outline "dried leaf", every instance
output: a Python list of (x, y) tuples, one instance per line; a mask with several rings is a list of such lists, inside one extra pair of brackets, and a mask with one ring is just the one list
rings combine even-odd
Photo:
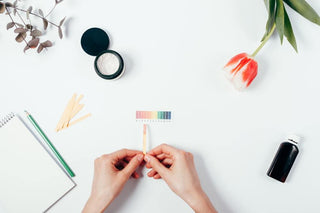
[(6, 9), (4, 3), (1, 3), (0, 1), (0, 13), (4, 13)]
[(40, 30), (34, 29), (36, 30), (32, 30), (32, 33), (31, 31), (30, 36), (34, 37), (38, 37), (42, 35), (42, 32)]
[(33, 28), (34, 27), (30, 24), (27, 24), (26, 27), (28, 30), (32, 30)]
[(38, 47), (37, 52), (40, 53), (44, 48), (42, 44), (41, 43)]
[(29, 15), (32, 11), (32, 6), (30, 6), (27, 11), (26, 13), (27, 17), (27, 19), (31, 19), (29, 17)]
[(24, 26), (24, 25), (16, 22), (15, 23), (18, 27), (23, 28)]
[(5, 7), (9, 8), (7, 7), (13, 7), (13, 4), (9, 2), (7, 2), (5, 3)]
[(51, 47), (53, 45), (51, 41), (48, 40), (42, 43), (40, 44), (44, 47)]
[(29, 30), (22, 28), (17, 28), (13, 31), (16, 33), (25, 33)]
[(44, 17), (43, 20), (44, 30), (46, 30), (48, 26), (48, 22)]
[(63, 37), (63, 35), (61, 27), (59, 27), (58, 30), (59, 36), (61, 40)]
[(66, 18), (65, 16), (60, 22), (59, 26), (62, 26)]
[(11, 22), (7, 24), (7, 30), (15, 26), (15, 23), (13, 22)]
[(21, 42), (26, 38), (27, 34), (25, 32), (23, 33), (19, 33), (15, 39), (16, 41), (20, 43)]
[(40, 8), (38, 11), (40, 15), (40, 16), (44, 17), (44, 14), (42, 10)]
[(23, 51), (26, 52), (26, 50), (30, 49), (30, 48), (27, 44)]
[(32, 40), (28, 42), (28, 46), (31, 48), (36, 48), (38, 46), (40, 39), (39, 38), (36, 38), (32, 39)]

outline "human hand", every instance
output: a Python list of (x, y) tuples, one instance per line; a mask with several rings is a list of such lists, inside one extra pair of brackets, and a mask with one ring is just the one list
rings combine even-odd
[(165, 144), (163, 144), (153, 149), (146, 154), (144, 158), (147, 163), (146, 168), (153, 168), (148, 174), (148, 176), (157, 179), (163, 178), (173, 192), (174, 192), (184, 200), (195, 212), (199, 213), (201, 212), (212, 213), (216, 212), (208, 197), (202, 189), (200, 182), (194, 163), (193, 156), (190, 152), (186, 152)]
[(130, 176), (137, 179), (140, 176), (135, 171), (138, 167), (143, 161), (143, 155), (141, 151), (130, 150), (126, 149), (122, 149), (113, 153), (103, 155), (95, 160), (94, 165), (94, 175), (92, 187), (92, 191), (89, 199), (86, 205), (83, 210), (83, 213), (103, 212), (118, 195), (120, 193)]

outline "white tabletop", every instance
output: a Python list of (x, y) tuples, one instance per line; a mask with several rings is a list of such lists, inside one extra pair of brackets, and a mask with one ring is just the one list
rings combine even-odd
[[(221, 69), (232, 56), (242, 52), (250, 53), (257, 47), (264, 32), (267, 15), (263, 1), (249, 0), (240, 1), (194, 0), (166, 0), (154, 2), (149, 0), (93, 1), (66, 0), (59, 5), (51, 18), (57, 22), (66, 15), (68, 28), (64, 40), (59, 40), (54, 28), (54, 35), (48, 35), (56, 42), (53, 47), (39, 55), (33, 50), (23, 53), (24, 45), (14, 42), (14, 32), (5, 30), (5, 24), (9, 22), (8, 17), (1, 14), (1, 25), (0, 36), (1, 50), (0, 117), (11, 111), (21, 113), (25, 108), (34, 116), (75, 172), (77, 187), (53, 207), (49, 212), (80, 212), (89, 196), (93, 172), (93, 160), (100, 155), (122, 148), (142, 149), (141, 124), (135, 121), (135, 110), (173, 110), (173, 123), (150, 124), (150, 149), (164, 142), (194, 153), (198, 172), (204, 188), (219, 212), (254, 213), (319, 212), (320, 172), (318, 168), (320, 144), (318, 134), (320, 125), (319, 78), (320, 27), (309, 22), (288, 8), (298, 45), (298, 55), (285, 39), (282, 47), (277, 36), (273, 36), (257, 57), (260, 72), (248, 90), (238, 93), (225, 78)], [(193, 212), (182, 200), (173, 194), (162, 180), (153, 180), (146, 176), (147, 169), (142, 169), (143, 178), (139, 180), (130, 180), (120, 195), (110, 207), (109, 212)], [(100, 27), (107, 31), (111, 39), (110, 48), (120, 53), (125, 58), (126, 74), (118, 81), (108, 81), (101, 78), (95, 73), (93, 66), (94, 58), (83, 52), (80, 45), (80, 39), (83, 32), (90, 27)], [(296, 133), (304, 138), (300, 147), (301, 151), (285, 184), (275, 181), (267, 176), (266, 172), (278, 147), (288, 133)], [(83, 94), (85, 107), (81, 114), (90, 113), (94, 116), (57, 134), (54, 129), (72, 93)], [(21, 3), (40, 8), (39, 1), (26, 0)], [(320, 2), (316, 0), (307, 1), (320, 13)], [(53, 2), (47, 1), (42, 10), (49, 10)]]

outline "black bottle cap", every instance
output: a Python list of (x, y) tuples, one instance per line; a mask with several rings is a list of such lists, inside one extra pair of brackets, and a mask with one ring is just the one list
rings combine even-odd
[(108, 49), (109, 45), (110, 42), (109, 37), (105, 31), (99, 28), (90, 28), (84, 32), (81, 38), (81, 45), (84, 51), (88, 54), (93, 56), (97, 56), (98, 55), (102, 52)]

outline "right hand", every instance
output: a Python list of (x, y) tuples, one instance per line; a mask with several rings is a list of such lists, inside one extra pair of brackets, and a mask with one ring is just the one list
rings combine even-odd
[(202, 189), (200, 182), (194, 163), (193, 156), (190, 152), (186, 152), (175, 148), (166, 144), (162, 144), (148, 152), (144, 159), (147, 163), (145, 167), (153, 169), (148, 173), (148, 176), (157, 179), (163, 178), (173, 192), (174, 192), (190, 205), (189, 206), (195, 210), (195, 212), (208, 212), (212, 213), (216, 212), (209, 199), (206, 195)]
[(113, 153), (103, 155), (95, 160), (94, 171), (94, 175), (91, 195), (88, 200), (83, 210), (83, 213), (103, 212), (119, 194), (130, 177), (131, 176), (137, 179), (139, 176), (135, 171), (143, 161), (143, 153), (140, 151), (130, 150), (126, 149), (122, 149)]

